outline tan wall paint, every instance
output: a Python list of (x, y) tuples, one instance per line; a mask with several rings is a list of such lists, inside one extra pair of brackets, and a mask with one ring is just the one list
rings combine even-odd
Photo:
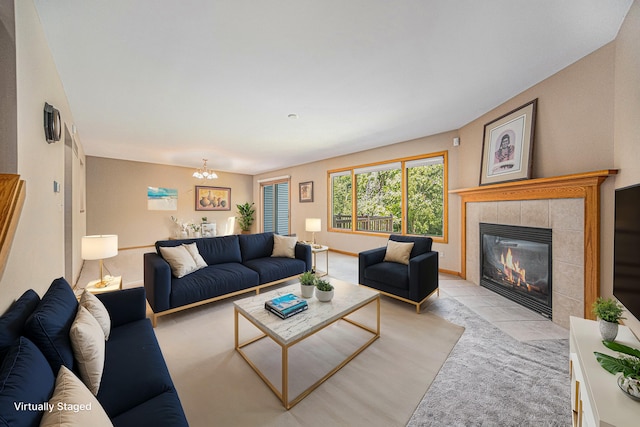
[[(64, 220), (63, 209), (64, 193), (53, 193), (53, 182), (57, 180), (64, 189), (64, 143), (46, 144), (43, 132), (43, 109), (45, 101), (58, 108), (65, 126), (70, 127), (74, 120), (32, 0), (15, 1), (16, 27), (17, 105), (18, 173), (26, 183), (26, 198), (6, 268), (0, 283), (0, 313), (27, 289), (32, 288), (42, 296), (54, 278), (64, 276)], [(85, 219), (84, 214), (77, 213), (74, 229), (84, 229)], [(73, 259), (73, 275), (79, 275), (81, 260)], [(81, 232), (73, 236), (75, 246), (79, 245)], [(79, 160), (74, 157), (73, 170), (79, 169)], [(79, 154), (82, 158), (82, 148), (78, 140)]]
[[(224, 226), (228, 217), (237, 215), (236, 205), (252, 199), (252, 176), (217, 171), (220, 178), (206, 182), (192, 178), (193, 169), (181, 167), (87, 156), (87, 234), (117, 234), (119, 238), (119, 247), (123, 248), (152, 245), (158, 240), (165, 239), (173, 235), (174, 225), (169, 217), (174, 216), (181, 220), (200, 223), (202, 217), (206, 216), (210, 222), (215, 220), (219, 232), (224, 231)], [(196, 184), (231, 188), (231, 211), (195, 211), (195, 188)], [(147, 209), (147, 186), (171, 188), (178, 189), (178, 211), (153, 211)]]
[[(620, 169), (620, 173), (615, 182), (615, 187), (620, 188), (640, 183), (640, 54), (639, 43), (640, 37), (640, 1), (636, 0), (631, 7), (616, 39), (615, 76), (616, 85), (615, 89), (614, 150), (614, 161), (615, 167)], [(625, 323), (633, 329), (636, 335), (640, 335), (640, 321), (627, 314)], [(609, 275), (609, 280), (603, 280), (602, 295), (609, 296), (613, 293), (611, 280)], [(602, 207), (608, 216), (613, 217), (613, 202)], [(609, 247), (613, 247), (613, 236), (607, 235), (607, 242)], [(612, 263), (612, 258), (610, 254), (605, 262)], [(613, 230), (613, 221), (608, 228)]]

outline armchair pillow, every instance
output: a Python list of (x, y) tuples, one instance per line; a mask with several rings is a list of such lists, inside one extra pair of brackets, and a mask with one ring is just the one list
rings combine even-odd
[(295, 247), (298, 239), (294, 236), (283, 236), (274, 234), (274, 244), (273, 248), (272, 257), (280, 257), (295, 258)]
[[(40, 427), (82, 427), (86, 426), (99, 427), (112, 427), (113, 425), (106, 413), (98, 401), (78, 378), (69, 370), (63, 366), (59, 370), (55, 383), (55, 388), (52, 396), (49, 400), (49, 403), (54, 410), (45, 412), (40, 423)], [(70, 409), (64, 408), (63, 404), (79, 404), (77, 412), (74, 408)]]
[(95, 395), (98, 393), (104, 367), (105, 357), (105, 345), (104, 334), (100, 325), (96, 319), (92, 316), (86, 308), (80, 306), (76, 317), (72, 325), (70, 332), (70, 337), (73, 350), (78, 366), (78, 371), (82, 380), (90, 391)]
[(389, 240), (387, 244), (387, 247), (384, 259), (385, 262), (394, 262), (406, 265), (410, 264), (409, 263), (410, 255), (413, 248), (414, 244), (413, 242), (400, 242)]
[(104, 333), (105, 340), (108, 340), (110, 334), (111, 324), (110, 315), (102, 302), (93, 294), (86, 289), (81, 296), (80, 301), (80, 305), (88, 310), (91, 315), (95, 318), (101, 327)]

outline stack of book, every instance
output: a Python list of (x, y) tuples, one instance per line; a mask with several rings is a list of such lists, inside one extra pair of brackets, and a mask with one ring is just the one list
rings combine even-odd
[(308, 308), (307, 302), (303, 299), (293, 294), (287, 294), (265, 302), (265, 309), (273, 313), (279, 317), (285, 319), (303, 311)]

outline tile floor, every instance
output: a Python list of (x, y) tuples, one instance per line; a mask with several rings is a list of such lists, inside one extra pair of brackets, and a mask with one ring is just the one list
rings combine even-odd
[[(440, 289), (440, 297), (434, 296), (432, 298), (454, 298), (458, 301), (501, 330), (519, 341), (554, 339), (569, 339), (569, 331), (544, 317), (490, 290), (454, 276), (441, 274), (439, 283)], [(357, 283), (358, 277), (358, 258), (331, 251), (329, 255), (329, 274), (334, 277)], [(318, 265), (325, 265), (323, 255), (318, 255)], [(423, 305), (423, 311), (428, 309), (431, 298)]]

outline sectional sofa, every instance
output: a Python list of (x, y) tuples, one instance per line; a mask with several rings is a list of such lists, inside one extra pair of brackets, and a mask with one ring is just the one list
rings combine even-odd
[[(295, 237), (281, 236), (271, 233), (257, 233), (205, 238), (174, 240), (165, 240), (156, 242), (156, 252), (144, 253), (144, 284), (149, 304), (153, 312), (152, 321), (155, 327), (157, 317), (243, 293), (253, 291), (259, 292), (263, 288), (292, 279), (304, 272), (312, 269), (311, 249), (309, 245), (297, 243)], [(198, 268), (192, 271), (182, 269), (184, 261), (172, 259), (169, 249), (186, 247), (196, 259), (201, 258), (196, 264)]]
[[(143, 288), (122, 290), (89, 297), (102, 304), (110, 324), (107, 332), (94, 320), (99, 335), (93, 343), (78, 320), (90, 320), (67, 282), (62, 278), (54, 280), (42, 299), (32, 290), (26, 291), (0, 318), (0, 426), (31, 426), (68, 425), (132, 427), (173, 427), (188, 426), (182, 406), (166, 365), (150, 321), (146, 317), (145, 293)], [(104, 359), (98, 357), (101, 377), (90, 377), (91, 385), (85, 378), (87, 360), (98, 354)], [(93, 350), (102, 347), (102, 353)]]

